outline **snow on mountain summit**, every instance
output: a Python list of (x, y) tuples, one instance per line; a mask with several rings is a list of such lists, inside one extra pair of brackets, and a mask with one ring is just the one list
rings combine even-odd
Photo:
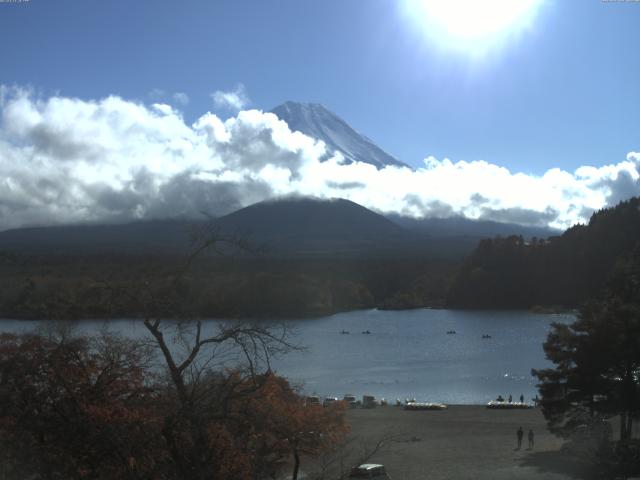
[(371, 164), (380, 169), (389, 165), (406, 167), (407, 165), (381, 149), (365, 136), (358, 133), (343, 120), (335, 114), (320, 104), (314, 103), (301, 103), (288, 101), (270, 111), (286, 122), (292, 131), (299, 131), (310, 137), (323, 141), (331, 152), (339, 151), (348, 162), (358, 161)]

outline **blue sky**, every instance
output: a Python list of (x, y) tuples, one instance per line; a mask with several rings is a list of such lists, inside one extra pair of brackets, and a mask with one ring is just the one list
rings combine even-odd
[[(137, 0), (17, 0), (0, 3), (0, 190), (0, 229), (36, 224), (117, 221), (164, 216), (192, 216), (203, 210), (217, 216), (265, 199), (294, 194), (347, 198), (377, 211), (419, 216), (460, 216), (560, 228), (587, 221), (592, 212), (640, 193), (640, 2), (588, 0), (260, 0)], [(273, 117), (252, 109), (267, 111), (285, 101), (320, 102), (414, 169), (375, 169), (365, 164), (342, 165), (339, 158), (324, 163), (323, 146), (289, 130)], [(479, 24), (490, 5), (502, 5), (492, 13), (499, 17), (514, 3), (537, 5), (535, 13), (496, 36), (454, 40), (452, 22), (462, 22), (464, 35)], [(213, 100), (237, 91), (246, 98), (242, 109), (225, 109)], [(470, 6), (453, 10), (454, 18), (437, 24), (437, 9), (454, 1)]]
[(572, 170), (583, 164), (597, 166), (622, 160), (628, 151), (640, 149), (640, 4), (605, 2), (597, 0), (546, 0), (530, 29), (510, 44), (480, 60), (458, 52), (448, 52), (413, 26), (394, 0), (282, 1), (176, 1), (154, 0), (125, 1), (33, 0), (25, 3), (0, 4), (0, 83), (32, 86), (43, 91), (89, 99), (114, 94), (147, 101), (151, 89), (187, 93), (191, 100), (184, 110), (190, 120), (213, 108), (209, 94), (244, 84), (253, 107), (267, 110), (288, 99), (323, 103), (390, 152), (413, 166), (429, 155), (455, 160), (486, 160), (513, 170), (539, 174), (554, 166)]

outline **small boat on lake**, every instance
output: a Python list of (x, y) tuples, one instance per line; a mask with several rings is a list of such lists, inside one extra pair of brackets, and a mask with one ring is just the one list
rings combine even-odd
[(350, 331), (343, 330), (339, 333), (342, 334), (350, 334)]

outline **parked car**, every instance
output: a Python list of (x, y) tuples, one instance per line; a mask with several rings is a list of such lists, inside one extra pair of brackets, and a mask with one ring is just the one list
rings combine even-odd
[(360, 478), (372, 480), (391, 480), (387, 473), (384, 466), (380, 464), (362, 464), (352, 468), (349, 477), (352, 478)]
[(320, 398), (316, 395), (312, 395), (307, 397), (306, 402), (307, 405), (320, 405)]
[(349, 408), (355, 408), (358, 406), (358, 402), (356, 396), (351, 394), (348, 394), (344, 395), (343, 400)]

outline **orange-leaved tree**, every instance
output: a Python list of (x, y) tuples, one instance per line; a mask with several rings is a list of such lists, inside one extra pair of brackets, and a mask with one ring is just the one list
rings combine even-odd
[[(285, 459), (293, 458), (293, 480), (297, 479), (301, 455), (312, 456), (335, 449), (344, 441), (349, 431), (345, 416), (345, 407), (342, 401), (328, 407), (306, 403), (305, 398), (295, 391), (286, 379), (268, 372), (260, 377), (261, 388), (238, 402), (232, 415), (239, 420), (237, 433), (243, 432), (246, 439), (248, 450), (263, 461), (262, 467), (267, 466), (271, 467)], [(263, 475), (271, 475), (272, 471), (263, 469), (257, 473)]]
[(0, 461), (8, 478), (28, 477), (83, 479), (167, 479), (210, 478), (244, 480), (273, 477), (293, 458), (295, 479), (302, 455), (313, 456), (336, 448), (348, 432), (342, 404), (326, 408), (316, 405), (306, 405), (303, 398), (285, 380), (269, 371), (251, 376), (238, 367), (213, 371), (199, 371), (198, 375), (184, 377), (185, 397), (182, 401), (174, 383), (159, 375), (146, 346), (114, 335), (103, 335), (94, 339), (78, 336), (58, 337), (2, 334), (0, 338)]
[(96, 338), (1, 334), (0, 339), (0, 439), (5, 474), (21, 478), (64, 478), (127, 479), (160, 478), (163, 460), (156, 446), (161, 424), (156, 405), (155, 393), (147, 384), (150, 379), (145, 368), (147, 350), (134, 342), (106, 334)]

